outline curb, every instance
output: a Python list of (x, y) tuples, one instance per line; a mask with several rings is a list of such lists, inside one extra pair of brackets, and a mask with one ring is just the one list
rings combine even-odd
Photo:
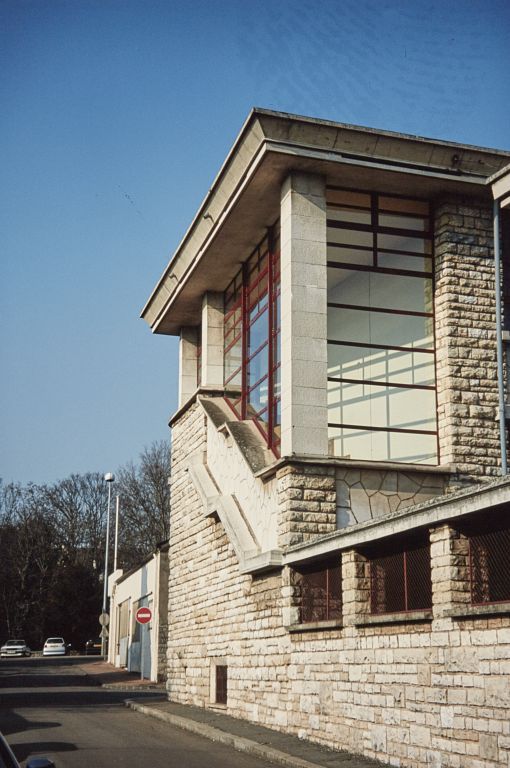
[(214, 741), (228, 745), (239, 751), (247, 753), (289, 768), (324, 768), (323, 764), (313, 763), (243, 737), (237, 736), (197, 721), (152, 708), (137, 701), (127, 699), (124, 704), (134, 710), (166, 722)]

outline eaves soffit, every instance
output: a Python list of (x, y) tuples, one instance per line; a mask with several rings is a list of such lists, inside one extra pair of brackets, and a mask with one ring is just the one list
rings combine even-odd
[(289, 172), (298, 170), (325, 175), (328, 183), (354, 188), (393, 192), (402, 192), (433, 198), (447, 191), (489, 197), (486, 179), (508, 163), (510, 153), (296, 116), (259, 109), (252, 111), (189, 228), (140, 315), (156, 333), (177, 334), (182, 326), (198, 324), (200, 315), (201, 297), (206, 290), (223, 291), (241, 264), (278, 217), (281, 184)]

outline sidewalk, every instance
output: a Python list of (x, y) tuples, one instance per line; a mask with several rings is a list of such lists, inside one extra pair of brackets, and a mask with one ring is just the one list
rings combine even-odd
[(125, 691), (153, 691), (158, 694), (156, 698), (126, 699), (126, 705), (135, 710), (214, 741), (226, 744), (236, 749), (288, 768), (380, 768), (385, 764), (345, 752), (332, 750), (303, 739), (232, 717), (220, 711), (175, 703), (167, 700), (165, 685), (141, 681), (138, 675), (116, 668), (102, 660), (82, 666), (84, 671), (95, 678), (103, 687)]
[(123, 668), (118, 668), (105, 661), (98, 659), (80, 664), (81, 670), (96, 683), (104, 688), (118, 690), (127, 692), (138, 691), (151, 691), (160, 693), (166, 696), (166, 687), (164, 683), (155, 683), (145, 679), (141, 680), (140, 673), (135, 673), (129, 672)]

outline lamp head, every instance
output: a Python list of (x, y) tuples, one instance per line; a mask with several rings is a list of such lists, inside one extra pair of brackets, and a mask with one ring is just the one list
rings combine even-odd
[(106, 473), (104, 476), (104, 480), (108, 483), (109, 483), (113, 482), (115, 478), (114, 477), (113, 473)]

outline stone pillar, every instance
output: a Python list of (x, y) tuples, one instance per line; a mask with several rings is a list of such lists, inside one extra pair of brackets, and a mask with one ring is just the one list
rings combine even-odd
[(438, 418), (441, 464), (455, 464), (460, 472), (468, 475), (497, 474), (500, 460), (495, 315), (495, 289), (491, 207), (485, 203), (456, 198), (440, 201), (435, 209), (435, 299)]
[(470, 604), (469, 561), (469, 544), (466, 536), (451, 528), (447, 523), (430, 530), (431, 552), (431, 570), (433, 614), (435, 619), (441, 619), (450, 615), (454, 611)]
[(360, 622), (370, 611), (370, 584), (368, 559), (363, 555), (353, 550), (349, 550), (342, 553), (342, 580), (343, 602), (342, 614), (344, 626), (353, 626)]
[(179, 408), (191, 397), (197, 387), (197, 328), (193, 327), (183, 327), (180, 332), (179, 353)]
[(204, 295), (202, 307), (202, 374), (201, 385), (209, 387), (223, 387), (223, 339), (224, 327), (223, 304), (223, 294), (218, 292), (208, 292)]
[(334, 468), (317, 466), (297, 466), (287, 465), (277, 472), (277, 491), (279, 515), (278, 522), (278, 546), (286, 547), (316, 538), (332, 532), (336, 529), (336, 482)]
[(282, 423), (281, 456), (305, 454), (323, 456), (328, 455), (327, 403), (327, 264), (325, 180), (322, 176), (292, 172), (283, 184), (281, 195), (281, 383)]

